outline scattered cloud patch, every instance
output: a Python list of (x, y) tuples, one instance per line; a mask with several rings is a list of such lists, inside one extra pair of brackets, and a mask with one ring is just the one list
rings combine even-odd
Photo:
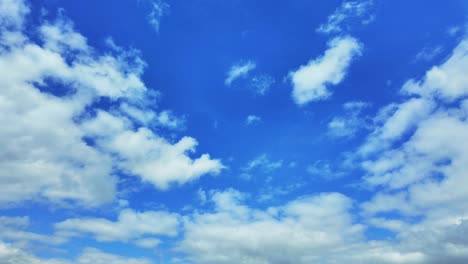
[(46, 259), (37, 257), (12, 245), (0, 242), (0, 263), (23, 263), (46, 264), (106, 264), (110, 263), (117, 264), (153, 264), (151, 260), (144, 258), (133, 258), (125, 257), (107, 253), (94, 248), (86, 248), (75, 260), (55, 259)]
[(369, 106), (369, 104), (364, 102), (358, 101), (354, 101), (352, 102), (348, 102), (343, 105), (344, 112), (346, 113), (342, 116), (338, 116), (333, 118), (327, 125), (328, 129), (327, 133), (330, 137), (335, 138), (350, 138), (354, 137), (359, 130), (366, 127), (366, 123), (365, 119), (361, 115), (363, 110)]
[(319, 177), (323, 179), (330, 180), (336, 179), (345, 176), (345, 172), (336, 168), (333, 164), (327, 161), (320, 160), (315, 162), (307, 167), (307, 173), (311, 174), (311, 175)]
[(241, 169), (243, 178), (249, 179), (252, 177), (252, 173), (256, 172), (259, 173), (271, 173), (279, 169), (283, 166), (283, 160), (273, 161), (265, 154), (263, 154), (256, 157), (250, 161), (243, 167)]
[(125, 209), (119, 213), (117, 221), (111, 221), (104, 218), (74, 218), (65, 220), (54, 225), (57, 232), (72, 237), (76, 236), (89, 235), (93, 236), (97, 241), (106, 242), (120, 241), (123, 242), (132, 242), (139, 246), (146, 247), (159, 244), (159, 239), (156, 237), (165, 236), (174, 236), (178, 234), (179, 216), (165, 211), (151, 211), (139, 212), (128, 209)]
[(266, 74), (261, 74), (263, 75), (257, 75), (252, 78), (251, 83), (252, 90), (253, 90), (255, 94), (262, 96), (266, 94), (270, 89), (273, 84), (275, 83), (275, 79), (271, 76)]
[(296, 104), (301, 106), (314, 101), (325, 100), (331, 96), (330, 86), (337, 85), (342, 82), (353, 59), (361, 55), (362, 45), (353, 37), (345, 36), (347, 37), (338, 37), (331, 40), (328, 44), (328, 48), (324, 55), (310, 61), (305, 65), (301, 66), (298, 70), (294, 71), (289, 74), (293, 87), (292, 96)]
[(140, 2), (138, 3), (143, 3), (144, 8), (148, 10), (148, 14), (146, 18), (149, 25), (154, 29), (156, 33), (159, 33), (161, 22), (164, 16), (168, 14), (170, 10), (170, 5), (167, 3), (161, 0), (137, 0)]
[(375, 16), (372, 12), (374, 5), (373, 0), (365, 0), (361, 1), (359, 0), (357, 1), (344, 1), (342, 5), (336, 9), (334, 13), (329, 16), (327, 22), (321, 25), (317, 28), (317, 32), (329, 34), (334, 33), (340, 33), (344, 32), (349, 31), (351, 27), (358, 25), (366, 25), (374, 21)]
[(431, 61), (438, 56), (443, 52), (443, 47), (441, 46), (431, 47), (425, 46), (421, 51), (417, 53), (415, 57), (415, 61), (427, 61), (425, 62)]

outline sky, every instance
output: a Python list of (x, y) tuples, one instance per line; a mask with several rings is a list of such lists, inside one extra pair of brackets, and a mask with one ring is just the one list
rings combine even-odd
[(365, 263), (403, 264), (430, 263), (468, 264), (468, 2), (463, 0), (392, 0), (321, 1), (221, 0), (0, 0), (0, 264), (109, 264), (299, 264)]

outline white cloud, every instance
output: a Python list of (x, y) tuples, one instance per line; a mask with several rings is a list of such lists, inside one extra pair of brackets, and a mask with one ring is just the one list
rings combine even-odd
[(310, 61), (307, 65), (303, 65), (297, 70), (290, 73), (290, 77), (293, 85), (293, 89), (292, 96), (297, 105), (304, 105), (310, 102), (327, 99), (332, 93), (328, 87), (341, 83), (345, 76), (349, 66), (354, 58), (361, 54), (362, 46), (356, 39), (348, 36), (349, 37), (339, 37), (335, 38), (328, 43), (328, 50), (326, 50), (324, 55), (315, 59)]
[(232, 66), (228, 72), (227, 74), (227, 78), (225, 79), (225, 83), (228, 87), (229, 86), (236, 80), (240, 78), (243, 78), (249, 74), (249, 72), (250, 72), (256, 68), (256, 64), (252, 61), (248, 61), (244, 63), (239, 63)]
[(376, 17), (370, 12), (374, 4), (372, 0), (367, 0), (361, 1), (357, 1), (344, 1), (342, 5), (335, 10), (335, 12), (328, 17), (327, 23), (320, 25), (317, 31), (319, 32), (328, 34), (333, 33), (340, 33), (349, 30), (352, 26), (356, 25), (366, 25), (372, 22)]
[(262, 118), (258, 116), (254, 115), (248, 115), (245, 122), (248, 125), (256, 125), (262, 122)]
[(209, 154), (204, 154), (195, 159), (191, 159), (188, 155), (189, 152), (194, 152), (198, 143), (194, 138), (188, 137), (184, 137), (174, 144), (169, 143), (167, 140), (156, 135), (146, 128), (141, 128), (136, 131), (124, 131), (108, 140), (104, 139), (101, 144), (107, 151), (118, 153), (123, 159), (119, 166), (129, 171), (130, 173), (138, 175), (145, 181), (149, 182), (161, 189), (168, 189), (173, 184), (183, 184), (195, 180), (208, 173), (215, 175), (219, 174), (224, 167), (219, 160), (215, 160), (211, 159)]
[(117, 220), (113, 221), (103, 218), (72, 218), (55, 224), (55, 228), (58, 234), (64, 234), (70, 236), (79, 236), (85, 234), (91, 235), (97, 240), (103, 242), (121, 241), (124, 242), (133, 242), (140, 246), (147, 247), (151, 244), (157, 245), (159, 240), (155, 237), (162, 236), (174, 236), (178, 234), (179, 216), (165, 211), (153, 211), (137, 212), (130, 209), (124, 209), (119, 215)]
[[(60, 16), (54, 23), (46, 22), (38, 27), (39, 37), (42, 41), (38, 44), (26, 34), (32, 31), (23, 31), (21, 26), (29, 9), (22, 1), (2, 1), (0, 8), (1, 30), (17, 37), (0, 37), (0, 83), (2, 87), (0, 94), (0, 122), (7, 125), (0, 132), (0, 182), (2, 189), (0, 196), (0, 206), (7, 206), (24, 201), (38, 201), (47, 200), (55, 203), (76, 202), (84, 206), (95, 206), (112, 201), (115, 196), (117, 179), (114, 175), (115, 169), (124, 169), (161, 188), (168, 188), (171, 183), (183, 184), (209, 173), (217, 174), (223, 167), (219, 160), (212, 160), (207, 153), (193, 160), (186, 152), (194, 152), (197, 141), (189, 137), (184, 137), (174, 144), (157, 135), (149, 128), (133, 123), (139, 116), (145, 126), (146, 116), (154, 116), (161, 126), (178, 127), (181, 123), (168, 111), (156, 112), (151, 106), (152, 93), (145, 85), (140, 77), (145, 67), (136, 50), (126, 50), (114, 45), (113, 50), (103, 54), (87, 45), (86, 38), (74, 30), (71, 22)], [(96, 107), (94, 103), (106, 97), (112, 104), (111, 113)], [(126, 146), (122, 140), (133, 140), (131, 146)], [(99, 144), (87, 144), (86, 138), (94, 140)], [(148, 146), (137, 146), (138, 142)]]
[(39, 28), (42, 38), (44, 42), (44, 47), (52, 51), (59, 52), (63, 52), (67, 49), (73, 51), (81, 51), (85, 52), (89, 50), (86, 38), (82, 35), (74, 31), (72, 22), (62, 18), (51, 24), (47, 22)]

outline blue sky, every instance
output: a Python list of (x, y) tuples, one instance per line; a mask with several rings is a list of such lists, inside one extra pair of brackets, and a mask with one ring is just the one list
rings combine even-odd
[(308, 1), (123, 0), (79, 1), (50, 0), (0, 0), (0, 186), (0, 263), (71, 264), (128, 263), (132, 264), (181, 263), (205, 264), (364, 263), (468, 263), (468, 193), (468, 49), (466, 1), (404, 0)]

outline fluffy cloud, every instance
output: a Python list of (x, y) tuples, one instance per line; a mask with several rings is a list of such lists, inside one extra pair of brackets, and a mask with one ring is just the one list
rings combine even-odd
[(353, 26), (357, 24), (366, 25), (370, 23), (375, 19), (374, 15), (370, 11), (374, 4), (372, 0), (358, 1), (344, 1), (342, 5), (335, 10), (335, 12), (328, 17), (327, 23), (321, 25), (317, 30), (318, 32), (330, 34), (331, 33), (340, 33), (348, 30)]
[(290, 73), (290, 77), (293, 85), (293, 89), (292, 96), (296, 104), (300, 105), (304, 105), (310, 102), (327, 99), (332, 93), (329, 88), (332, 85), (336, 85), (342, 82), (353, 59), (361, 54), (362, 46), (356, 39), (348, 36), (349, 37), (339, 37), (335, 38), (328, 43), (329, 46), (324, 55), (311, 61), (307, 64), (302, 66), (297, 70)]
[(155, 211), (137, 212), (130, 209), (126, 209), (121, 211), (116, 221), (111, 221), (104, 218), (75, 218), (66, 220), (55, 224), (56, 231), (60, 234), (65, 234), (69, 236), (79, 236), (83, 234), (91, 234), (97, 241), (108, 242), (115, 241), (130, 242), (132, 241), (138, 245), (145, 247), (152, 245), (157, 245), (159, 240), (155, 236), (175, 236), (178, 232), (179, 220), (178, 215), (169, 213), (164, 211)]
[[(0, 196), (0, 205), (6, 205), (29, 200), (47, 200), (58, 203), (69, 201), (75, 201), (87, 206), (99, 205), (111, 201), (115, 195), (116, 181), (115, 170), (125, 170), (165, 190), (172, 183), (185, 183), (208, 173), (217, 174), (223, 167), (220, 161), (211, 159), (207, 153), (195, 159), (189, 157), (187, 152), (193, 152), (198, 141), (186, 136), (174, 143), (167, 141), (145, 126), (151, 116), (164, 127), (175, 127), (180, 125), (168, 112), (157, 113), (151, 107), (151, 90), (146, 87), (141, 78), (145, 65), (136, 50), (126, 50), (111, 44), (112, 49), (105, 53), (99, 52), (87, 44), (86, 38), (74, 30), (71, 22), (62, 16), (53, 22), (45, 22), (37, 27), (38, 37), (26, 35), (33, 30), (23, 30), (23, 23), (29, 10), (24, 1), (2, 1), (0, 8), (0, 25), (2, 34), (0, 40), (0, 82), (3, 87), (0, 92), (0, 122), (7, 125), (0, 132), (0, 183), (3, 187)], [(110, 110), (98, 108), (101, 99), (108, 99), (111, 105)]]
[(242, 78), (248, 75), (249, 73), (250, 72), (256, 68), (256, 64), (255, 63), (251, 61), (246, 61), (248, 62), (236, 64), (231, 67), (227, 74), (227, 78), (225, 79), (225, 83), (228, 87), (229, 86), (236, 80), (240, 78)]

